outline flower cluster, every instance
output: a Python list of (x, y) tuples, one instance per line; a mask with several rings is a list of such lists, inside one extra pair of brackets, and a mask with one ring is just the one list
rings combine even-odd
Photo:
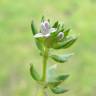
[(77, 36), (72, 34), (69, 34), (70, 30), (71, 29), (66, 29), (64, 25), (65, 24), (61, 24), (57, 21), (52, 25), (51, 25), (49, 20), (45, 20), (43, 17), (41, 21), (40, 29), (38, 32), (37, 29), (35, 26), (33, 21), (32, 20), (31, 27), (33, 35), (34, 38), (38, 49), (39, 49), (40, 53), (40, 54), (43, 58), (43, 65), (42, 72), (42, 76), (39, 75), (39, 74), (34, 67), (33, 64), (31, 65), (30, 70), (31, 75), (33, 79), (37, 81), (37, 83), (41, 85), (45, 89), (49, 88), (52, 92), (56, 94), (60, 94), (65, 92), (68, 91), (64, 89), (59, 86), (63, 83), (62, 82), (66, 80), (69, 75), (63, 74), (62, 76), (62, 74), (58, 76), (55, 75), (57, 74), (51, 74), (51, 71), (56, 71), (53, 69), (55, 69), (54, 65), (53, 65), (48, 68), (47, 64), (48, 58), (50, 58), (54, 60), (56, 62), (63, 63), (67, 61), (68, 61), (69, 57), (70, 57), (74, 54), (72, 53), (63, 54), (57, 55), (59, 54), (53, 54), (50, 49), (52, 49), (56, 50), (69, 48), (70, 46), (74, 44), (74, 43), (77, 39)]
[[(46, 45), (48, 45), (47, 47), (49, 46), (49, 47), (52, 47), (54, 43), (58, 42), (58, 41), (60, 41), (64, 39), (64, 28), (63, 28), (63, 24), (60, 30), (60, 26), (57, 20), (57, 22), (55, 22), (55, 24), (52, 27), (51, 24), (48, 22), (48, 20), (46, 20), (41, 22), (40, 31), (39, 33), (37, 33), (34, 35), (34, 38), (39, 39), (41, 38), (41, 39), (45, 39), (45, 41), (47, 44)], [(67, 32), (70, 30), (67, 30)], [(49, 45), (50, 45), (50, 46)]]

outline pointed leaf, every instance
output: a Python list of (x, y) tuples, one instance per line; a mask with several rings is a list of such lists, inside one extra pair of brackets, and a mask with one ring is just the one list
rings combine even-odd
[(70, 36), (70, 37), (66, 39), (66, 41), (64, 45), (64, 48), (67, 48), (74, 44), (77, 39), (77, 36)]
[[(35, 37), (35, 41), (38, 49), (42, 51), (43, 47), (41, 42), (40, 39), (36, 38)], [(34, 21), (32, 21), (31, 26), (32, 31), (33, 35), (37, 34), (37, 32), (36, 28), (34, 24)]]
[(51, 43), (52, 41), (53, 43), (57, 41), (57, 38), (58, 32), (52, 32), (50, 36)]
[(43, 46), (42, 41), (41, 43), (39, 39), (35, 39), (36, 44), (38, 49), (41, 51), (43, 50)]
[(35, 29), (34, 21), (32, 21), (31, 24), (31, 29), (34, 36), (37, 32), (36, 27)]
[(77, 36), (69, 36), (71, 37), (67, 37), (64, 41), (55, 43), (53, 46), (54, 49), (65, 49), (69, 47), (74, 44), (77, 39)]
[(53, 78), (56, 72), (57, 64), (53, 64), (55, 65), (51, 65), (51, 66), (47, 68), (47, 80), (50, 81), (51, 79), (52, 78)]
[(30, 65), (30, 72), (33, 79), (37, 81), (40, 81), (40, 77), (36, 70), (35, 69), (33, 65), (34, 64)]
[(73, 54), (72, 53), (70, 54), (58, 55), (51, 55), (51, 58), (56, 61), (60, 63), (63, 63), (67, 61)]
[(61, 82), (66, 80), (69, 76), (70, 75), (61, 75), (57, 77), (56, 80), (61, 81)]
[(63, 89), (65, 88), (58, 87), (54, 87), (56, 88), (51, 88), (51, 91), (56, 94), (61, 94), (67, 92), (68, 90)]
[[(63, 32), (64, 30), (64, 28), (63, 28), (59, 30), (59, 32)], [(65, 37), (65, 34), (64, 35)]]
[(61, 84), (61, 81), (53, 80), (54, 81), (50, 81), (47, 83), (47, 87), (48, 86), (51, 88), (53, 88)]
[(50, 23), (50, 19), (48, 19), (49, 24)]
[(58, 31), (60, 32), (64, 32), (64, 24), (60, 25), (59, 24)]
[(53, 88), (60, 85), (62, 83), (70, 76), (68, 75), (59, 75), (61, 76), (51, 78), (49, 82), (48, 80), (48, 86), (52, 88)]
[(68, 30), (64, 31), (64, 35), (65, 37), (68, 36), (68, 35), (70, 31), (70, 29), (66, 29)]
[(46, 17), (42, 16), (41, 21), (42, 22), (44, 22), (45, 18)]
[(52, 65), (54, 66), (49, 67), (47, 71), (47, 86), (52, 87), (53, 87), (57, 86), (59, 82), (57, 81), (55, 77), (56, 77), (55, 74), (56, 76), (56, 71), (57, 65)]
[(53, 26), (53, 28), (57, 28), (58, 26), (58, 21), (56, 21)]

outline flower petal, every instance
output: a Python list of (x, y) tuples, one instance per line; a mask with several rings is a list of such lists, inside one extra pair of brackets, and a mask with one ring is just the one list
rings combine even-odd
[(50, 33), (49, 33), (45, 35), (42, 35), (46, 38), (48, 38), (50, 35)]
[(48, 34), (49, 32), (50, 27), (48, 26), (50, 26), (48, 21), (45, 21), (41, 23), (41, 33), (44, 35)]
[(41, 31), (43, 34), (46, 30), (44, 23), (41, 23)]
[(55, 28), (50, 28), (50, 33), (55, 32), (56, 32), (57, 29)]
[(43, 37), (45, 36), (41, 33), (36, 33), (38, 34), (34, 35), (34, 38), (38, 38)]
[(44, 24), (46, 28), (46, 30), (50, 28), (50, 25), (48, 21), (44, 21)]

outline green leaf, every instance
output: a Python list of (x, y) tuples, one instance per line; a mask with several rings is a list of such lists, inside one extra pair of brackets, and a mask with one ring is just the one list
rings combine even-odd
[(42, 16), (41, 21), (42, 22), (44, 22), (45, 18), (46, 17)]
[(50, 81), (47, 83), (47, 87), (48, 86), (51, 88), (53, 88), (61, 84), (61, 81), (53, 80), (54, 81)]
[[(35, 38), (35, 41), (38, 49), (42, 51), (43, 49), (42, 42), (41, 44), (41, 39), (39, 39)], [(37, 34), (37, 31), (35, 25), (34, 26), (34, 21), (32, 21), (31, 26), (32, 31), (33, 35)]]
[(63, 63), (67, 61), (73, 54), (72, 53), (70, 54), (58, 55), (51, 55), (51, 58), (56, 61), (60, 63)]
[(57, 28), (59, 23), (58, 22), (57, 20), (52, 27), (55, 28)]
[(55, 65), (51, 65), (51, 66), (47, 68), (47, 80), (50, 81), (52, 79), (50, 78), (54, 78), (53, 77), (56, 73), (57, 64), (53, 64)]
[(65, 88), (58, 87), (54, 87), (56, 88), (51, 88), (51, 91), (55, 94), (61, 94), (67, 92), (68, 90), (63, 89)]
[(70, 31), (70, 29), (66, 29), (68, 30), (64, 31), (64, 37), (68, 36), (68, 35)]
[(57, 41), (57, 38), (58, 32), (52, 32), (50, 37), (51, 41), (52, 43), (53, 41), (53, 43)]
[(77, 39), (77, 36), (71, 36), (67, 38), (65, 44), (64, 43), (64, 48), (67, 48), (74, 44)]
[[(59, 32), (63, 32), (64, 30), (64, 28), (63, 28), (59, 30)], [(65, 36), (65, 35), (64, 34), (64, 36)]]
[(50, 19), (48, 19), (49, 24), (50, 23)]
[(69, 76), (70, 75), (61, 75), (56, 78), (57, 81), (61, 81), (61, 82), (66, 80)]
[(40, 77), (33, 65), (34, 64), (30, 65), (30, 73), (34, 80), (39, 81), (40, 81), (41, 78)]
[(47, 86), (52, 87), (58, 86), (57, 85), (61, 82), (55, 79), (57, 79), (56, 76), (56, 71), (57, 65), (52, 65), (52, 66), (48, 68), (47, 73)]
[(43, 50), (43, 44), (41, 39), (40, 38), (36, 38), (35, 41), (38, 49), (42, 52)]
[(52, 88), (53, 88), (59, 85), (65, 81), (69, 76), (70, 75), (61, 75), (57, 77), (53, 77), (49, 80), (51, 81), (48, 81), (48, 86)]
[(69, 47), (74, 44), (77, 39), (77, 36), (69, 36), (71, 37), (66, 37), (68, 38), (64, 39), (64, 41), (55, 43), (53, 46), (54, 49), (65, 49)]
[(37, 31), (34, 24), (34, 21), (32, 21), (31, 24), (31, 28), (33, 35), (37, 34)]
[(58, 25), (58, 32), (64, 32), (64, 24), (60, 25)]

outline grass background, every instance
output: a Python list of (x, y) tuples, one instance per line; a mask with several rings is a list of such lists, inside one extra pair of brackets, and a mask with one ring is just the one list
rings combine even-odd
[[(61, 72), (69, 73), (70, 75), (69, 79), (66, 81), (65, 85), (69, 90), (70, 91), (65, 94), (59, 95), (57, 96), (96, 96), (96, 0), (0, 0), (0, 96), (35, 96), (33, 95), (36, 91), (35, 87), (34, 89), (35, 83), (32, 79), (29, 73), (29, 63), (32, 62), (41, 73), (42, 62), (41, 58), (38, 53), (38, 51), (35, 45), (31, 32), (30, 23), (32, 19), (34, 20), (38, 27), (39, 27), (40, 19), (43, 14), (46, 18), (50, 18), (52, 21), (57, 20), (61, 20), (61, 22), (65, 22), (65, 24), (71, 27), (73, 32), (77, 34), (80, 33), (80, 36), (77, 42), (72, 47), (67, 50), (62, 50), (61, 53), (74, 52), (75, 52), (75, 56), (72, 57), (68, 62), (64, 64), (58, 65), (58, 69), (60, 73)], [(56, 62), (51, 61), (50, 63), (55, 64)]]

